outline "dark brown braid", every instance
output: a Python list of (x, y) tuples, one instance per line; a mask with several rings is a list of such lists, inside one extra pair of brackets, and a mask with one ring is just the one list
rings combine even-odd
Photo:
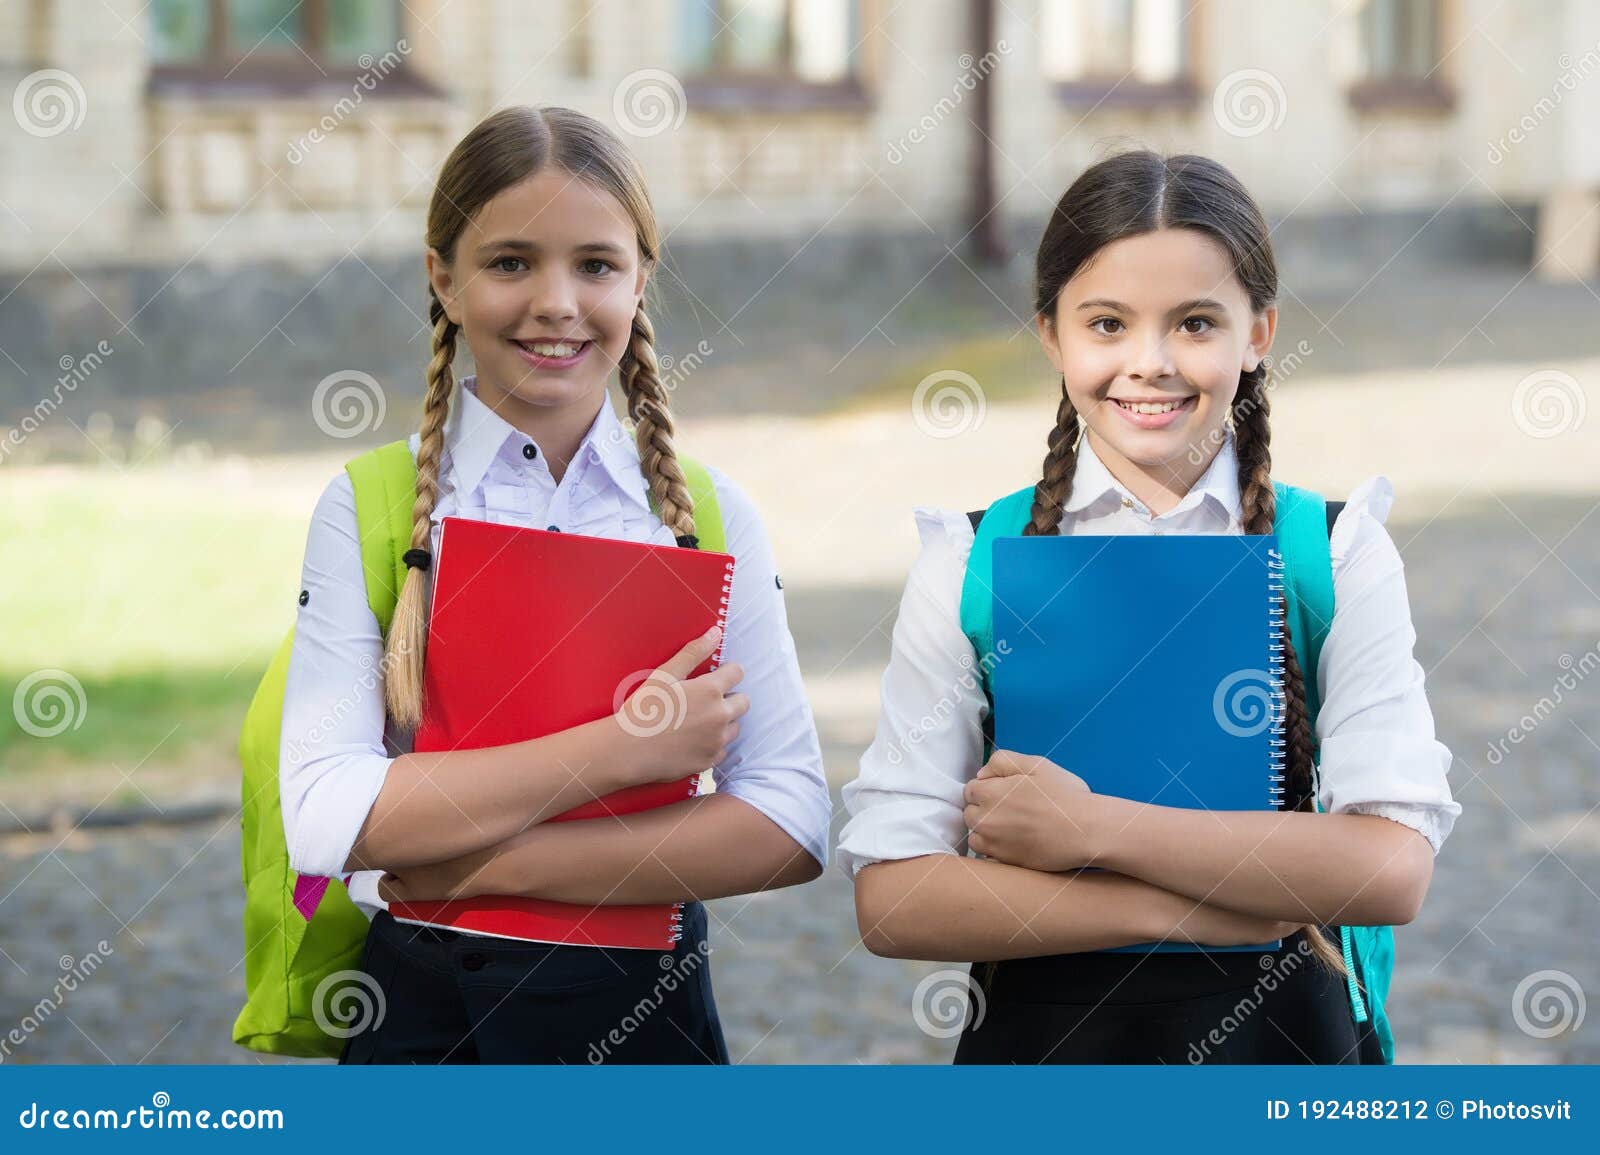
[[(1271, 476), (1269, 364), (1264, 360), (1254, 371), (1242, 374), (1231, 410), (1234, 431), (1242, 515), (1242, 532), (1249, 535), (1267, 535), (1275, 532), (1276, 498)], [(1303, 671), (1285, 620), (1282, 631), (1284, 667), (1283, 725), (1285, 740), (1285, 809), (1316, 811), (1316, 747), (1306, 703)], [(1345, 970), (1342, 952), (1312, 927), (1305, 934), (1317, 960), (1341, 974)], [(1279, 615), (1285, 613), (1280, 600)]]
[(630, 419), (634, 422), (641, 466), (655, 504), (658, 517), (679, 539), (695, 535), (693, 502), (673, 444), (673, 424), (655, 350), (653, 327), (641, 302), (634, 317), (630, 342), (619, 362), (620, 378)]
[(1055, 426), (1048, 437), (1048, 448), (1043, 467), (1041, 480), (1036, 484), (1031, 519), (1023, 531), (1026, 536), (1047, 536), (1057, 533), (1076, 469), (1081, 421), (1068, 395), (1063, 376)]

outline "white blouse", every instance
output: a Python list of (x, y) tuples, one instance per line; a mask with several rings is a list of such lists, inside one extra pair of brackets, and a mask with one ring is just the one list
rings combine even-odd
[[(291, 868), (302, 874), (339, 876), (394, 757), (411, 750), (412, 735), (387, 719), (379, 678), (383, 639), (367, 601), (350, 478), (342, 471), (329, 483), (314, 512), (307, 541), (297, 622), (287, 676), (280, 747), (281, 806)], [(716, 791), (740, 798), (773, 820), (825, 866), (831, 806), (815, 725), (802, 682), (773, 552), (757, 511), (747, 495), (718, 470), (710, 469), (722, 514), (728, 551), (736, 561), (722, 656), (745, 670), (738, 691), (748, 695), (751, 704), (725, 760), (712, 770)], [(479, 400), (470, 376), (458, 383), (445, 424), (440, 496), (432, 515), (432, 547), (437, 550), (441, 518), (453, 516), (673, 546), (676, 536), (652, 513), (634, 439), (618, 420), (608, 396), (558, 486), (538, 445)], [(345, 875), (352, 897), (369, 917), (386, 906), (375, 889), (382, 870)], [(411, 435), (413, 455), (421, 438)]]
[[(1438, 852), (1460, 810), (1446, 782), (1452, 754), (1436, 738), (1421, 667), (1413, 657), (1414, 638), (1400, 555), (1383, 525), (1394, 498), (1386, 477), (1364, 481), (1351, 493), (1330, 534), (1336, 610), (1315, 671), (1321, 701), (1316, 728), (1321, 750), (1319, 796), (1326, 812), (1378, 814), (1419, 830)], [(976, 655), (959, 622), (959, 602), (974, 530), (964, 512), (919, 507), (915, 514), (923, 547), (909, 574), (883, 679), (881, 713), (874, 741), (861, 758), (859, 777), (842, 788), (849, 819), (838, 844), (839, 865), (851, 876), (869, 863), (939, 853), (967, 853), (962, 789), (983, 764), (982, 723), (989, 706), (974, 670)], [(1242, 533), (1236, 453), (1230, 436), (1194, 488), (1171, 510), (1158, 517), (1116, 481), (1085, 439), (1059, 532), (1109, 535)]]

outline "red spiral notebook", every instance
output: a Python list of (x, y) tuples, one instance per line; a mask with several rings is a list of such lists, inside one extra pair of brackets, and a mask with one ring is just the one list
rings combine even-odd
[[(484, 748), (540, 737), (611, 715), (644, 678), (694, 638), (726, 620), (735, 559), (727, 554), (525, 528), (447, 516), (442, 521), (424, 672), (425, 703), (413, 747), (418, 751)], [(389, 904), (390, 914), (399, 921), (530, 941), (623, 948), (670, 949), (680, 936), (681, 904), (584, 906), (517, 896), (479, 896), (455, 900)], [(635, 786), (591, 800), (546, 821), (568, 821), (629, 814), (681, 801), (697, 793), (698, 774), (680, 780)], [(694, 674), (717, 667), (721, 646)]]

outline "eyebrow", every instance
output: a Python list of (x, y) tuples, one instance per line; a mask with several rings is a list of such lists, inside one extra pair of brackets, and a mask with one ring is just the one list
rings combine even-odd
[[(1181, 303), (1170, 310), (1170, 314), (1183, 313), (1199, 309), (1208, 309), (1222, 312), (1226, 311), (1222, 303), (1210, 298), (1196, 298)], [(1084, 302), (1078, 306), (1079, 311), (1094, 308), (1105, 308), (1120, 312), (1132, 314), (1137, 311), (1121, 302), (1103, 298), (1096, 298)]]
[[(521, 252), (537, 253), (540, 249), (539, 244), (519, 238), (503, 238), (483, 243), (477, 250), (480, 255), (485, 255), (491, 251), (506, 250)], [(626, 256), (625, 251), (621, 246), (608, 242), (589, 242), (575, 246), (574, 252), (607, 255), (619, 257)]]

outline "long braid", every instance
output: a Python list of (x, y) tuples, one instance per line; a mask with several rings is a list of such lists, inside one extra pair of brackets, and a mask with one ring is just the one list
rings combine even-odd
[(673, 424), (655, 350), (653, 328), (642, 302), (635, 313), (630, 342), (619, 363), (620, 377), (630, 419), (634, 421), (642, 471), (655, 504), (658, 517), (681, 540), (695, 536), (693, 502), (673, 444)]
[[(1249, 535), (1267, 535), (1275, 532), (1276, 498), (1271, 476), (1268, 364), (1265, 360), (1254, 371), (1243, 374), (1231, 410), (1234, 425), (1242, 515), (1242, 532)], [(1304, 676), (1286, 621), (1283, 630), (1284, 685), (1283, 718), (1286, 753), (1286, 799), (1290, 810), (1315, 811), (1315, 741), (1306, 704)], [(1341, 974), (1345, 972), (1343, 953), (1313, 928), (1307, 928), (1306, 936), (1318, 961)]]
[[(431, 541), (431, 520), (438, 496), (439, 467), (444, 443), (444, 427), (454, 386), (453, 364), (459, 328), (447, 317), (438, 298), (430, 286), (429, 314), (433, 325), (433, 354), (426, 371), (426, 387), (416, 466), (416, 498), (412, 512), (413, 521), (410, 548), (428, 549)], [(384, 684), (386, 704), (390, 716), (402, 726), (415, 727), (422, 715), (424, 656), (426, 641), (426, 571), (409, 567), (398, 600), (386, 643)]]
[(1025, 536), (1048, 536), (1056, 533), (1069, 495), (1077, 462), (1080, 419), (1068, 396), (1063, 377), (1056, 422), (1048, 438), (1048, 450), (1044, 461), (1041, 480), (1035, 486), (1031, 520), (1023, 531)]

